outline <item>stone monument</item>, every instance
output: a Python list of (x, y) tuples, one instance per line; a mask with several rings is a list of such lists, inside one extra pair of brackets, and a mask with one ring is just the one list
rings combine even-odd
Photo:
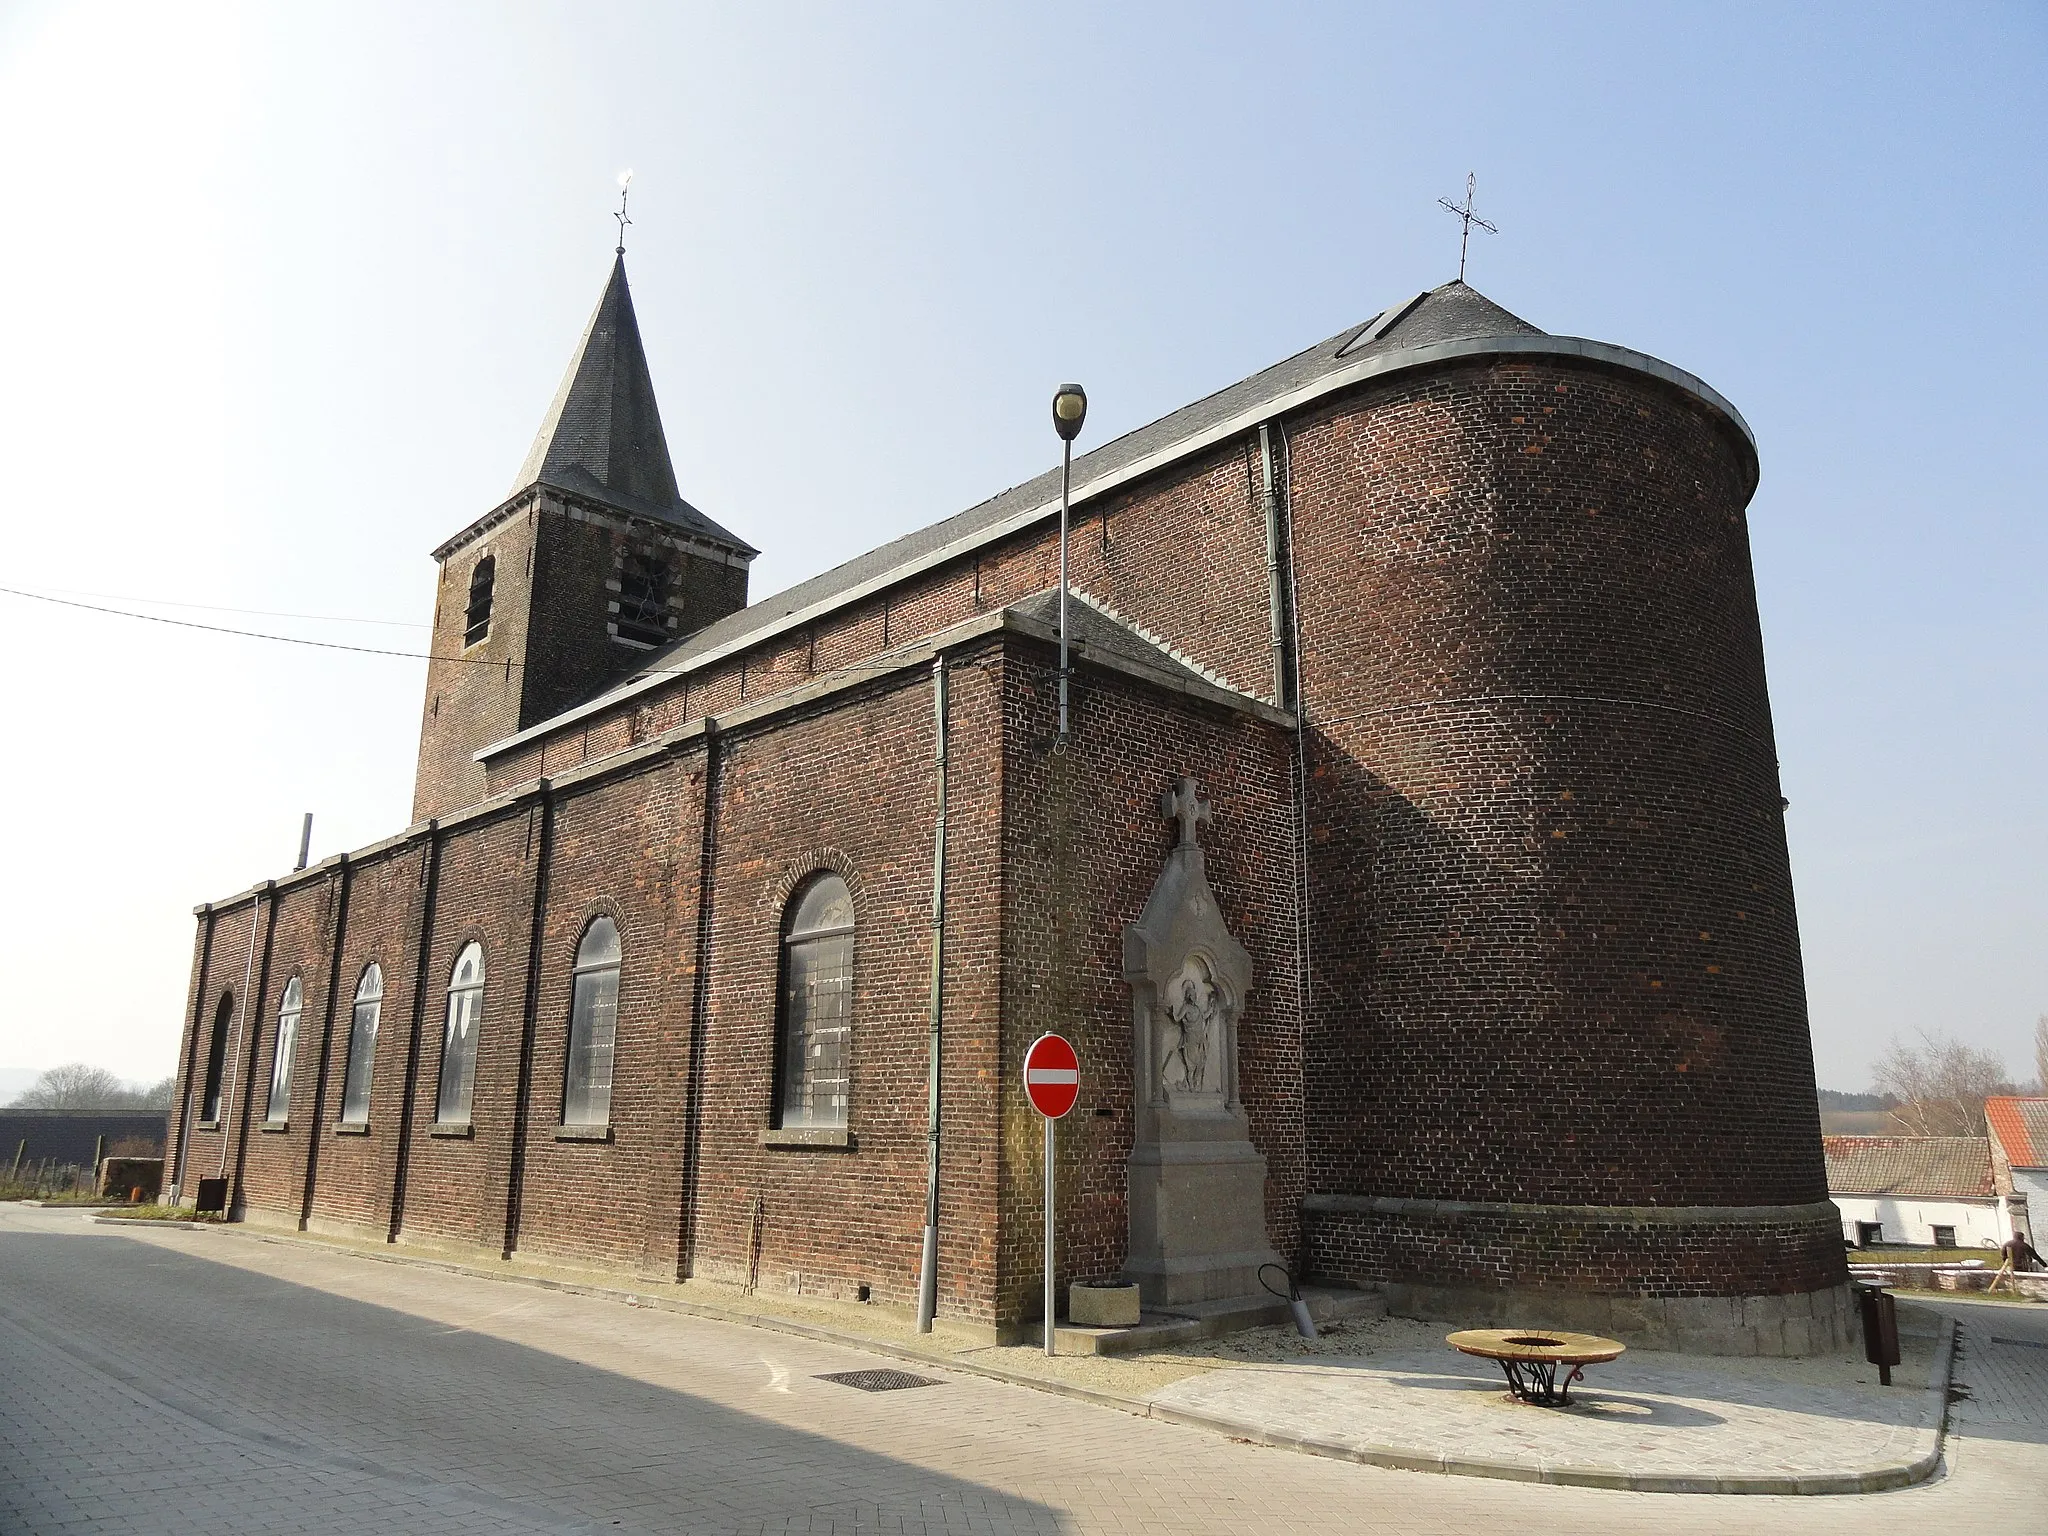
[(1206, 874), (1196, 829), (1211, 816), (1193, 778), (1184, 777), (1160, 801), (1161, 816), (1179, 822), (1179, 838), (1151, 892), (1141, 918), (1124, 931), (1124, 973), (1133, 995), (1134, 1137), (1128, 1164), (1129, 1243), (1125, 1270), (1150, 1308), (1253, 1294), (1259, 1265), (1280, 1262), (1266, 1239), (1264, 1216), (1265, 1159), (1252, 1144), (1238, 1089), (1238, 1020), (1252, 980), (1251, 957), (1225, 927)]

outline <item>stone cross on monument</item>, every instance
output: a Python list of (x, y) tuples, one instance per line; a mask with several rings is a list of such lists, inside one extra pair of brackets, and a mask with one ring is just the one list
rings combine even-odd
[(1160, 801), (1161, 817), (1179, 822), (1179, 847), (1198, 847), (1197, 828), (1211, 820), (1211, 805), (1199, 797), (1196, 778), (1184, 776), (1177, 781), (1174, 790), (1162, 793)]

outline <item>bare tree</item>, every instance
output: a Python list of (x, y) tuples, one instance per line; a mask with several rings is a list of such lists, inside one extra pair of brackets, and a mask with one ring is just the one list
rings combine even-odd
[(1899, 1102), (1890, 1115), (1904, 1134), (1920, 1136), (1984, 1136), (1984, 1099), (1994, 1094), (2011, 1091), (2002, 1060), (1995, 1053), (1974, 1049), (1950, 1036), (1922, 1030), (1916, 1046), (1895, 1039), (1874, 1067), (1873, 1076), (1877, 1090), (1895, 1095)]
[(43, 1071), (37, 1082), (15, 1099), (15, 1107), (50, 1109), (84, 1114), (128, 1112), (168, 1108), (176, 1081), (170, 1078), (141, 1089), (131, 1089), (106, 1069), (83, 1063), (71, 1063)]
[(2034, 1036), (2034, 1050), (2036, 1069), (2036, 1091), (2048, 1094), (2048, 1014), (2038, 1015)]

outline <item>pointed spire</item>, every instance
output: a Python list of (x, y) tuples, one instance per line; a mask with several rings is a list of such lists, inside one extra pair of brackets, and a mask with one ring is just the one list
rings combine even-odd
[(622, 252), (512, 489), (515, 494), (540, 481), (574, 493), (593, 495), (629, 510), (659, 516), (752, 554), (751, 548), (686, 503), (679, 494), (627, 279)]

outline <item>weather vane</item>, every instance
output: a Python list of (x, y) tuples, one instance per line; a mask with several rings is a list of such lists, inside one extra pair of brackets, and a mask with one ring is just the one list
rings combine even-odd
[(629, 169), (620, 173), (618, 180), (620, 188), (620, 207), (613, 216), (619, 225), (617, 255), (624, 256), (624, 229), (633, 222), (627, 214), (627, 199), (633, 172)]
[(1468, 172), (1466, 195), (1463, 205), (1452, 204), (1448, 199), (1439, 198), (1439, 206), (1464, 221), (1461, 236), (1459, 282), (1464, 282), (1467, 248), (1470, 230), (1475, 225), (1489, 233), (1498, 233), (1497, 227), (1476, 215), (1473, 208), (1476, 176)]

